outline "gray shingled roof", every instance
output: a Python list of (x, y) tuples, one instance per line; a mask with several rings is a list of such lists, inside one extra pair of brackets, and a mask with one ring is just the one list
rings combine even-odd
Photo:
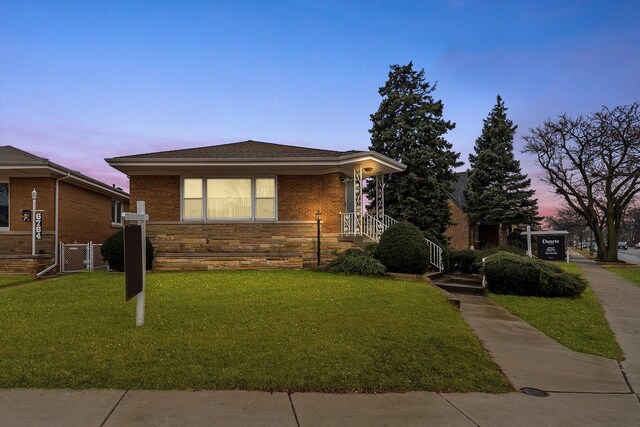
[(229, 159), (284, 158), (334, 158), (354, 151), (338, 151), (292, 146), (250, 140), (246, 141), (203, 147), (147, 153), (113, 158), (106, 160), (143, 159)]
[(0, 146), (0, 164), (6, 164), (4, 165), (15, 164), (26, 164), (24, 163), (33, 164), (40, 164), (44, 165), (48, 164), (48, 160), (16, 148), (12, 146)]
[(452, 190), (450, 195), (454, 202), (459, 206), (466, 206), (466, 200), (463, 192), (467, 184), (468, 178), (468, 172), (458, 172), (457, 175), (457, 179), (452, 185)]

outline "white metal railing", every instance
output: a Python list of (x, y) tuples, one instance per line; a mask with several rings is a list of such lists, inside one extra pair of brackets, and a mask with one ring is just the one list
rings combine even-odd
[(429, 251), (429, 260), (430, 264), (434, 266), (441, 272), (444, 270), (444, 266), (442, 257), (443, 249), (438, 245), (428, 239), (425, 239), (428, 245)]
[[(341, 235), (366, 236), (378, 243), (385, 230), (398, 221), (384, 214), (382, 221), (371, 215), (363, 214), (361, 223), (356, 213), (340, 213), (341, 217)], [(435, 243), (425, 238), (429, 251), (429, 262), (441, 272), (444, 270), (443, 257), (443, 249)]]
[(384, 215), (382, 221), (373, 216), (368, 214), (363, 214), (361, 221), (355, 213), (341, 213), (341, 234), (344, 235), (366, 236), (377, 242), (379, 242), (381, 236), (386, 229), (397, 222), (394, 218)]

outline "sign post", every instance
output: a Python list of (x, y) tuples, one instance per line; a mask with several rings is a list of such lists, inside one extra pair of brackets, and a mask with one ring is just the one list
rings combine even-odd
[(125, 274), (126, 296), (127, 301), (136, 296), (136, 326), (142, 326), (144, 322), (145, 294), (146, 270), (146, 223), (150, 217), (145, 212), (145, 201), (137, 201), (137, 213), (130, 213), (126, 212), (122, 214), (123, 221), (135, 221), (135, 224), (125, 225), (124, 232), (125, 260)]

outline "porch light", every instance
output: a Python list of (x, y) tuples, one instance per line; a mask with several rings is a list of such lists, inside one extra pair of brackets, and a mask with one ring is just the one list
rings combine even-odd
[(37, 198), (37, 192), (35, 188), (34, 188), (32, 192), (31, 191), (32, 200), (36, 200)]
[(321, 219), (321, 211), (318, 209), (315, 214), (315, 217), (316, 221), (320, 221)]
[(364, 170), (366, 172), (370, 172), (374, 169), (371, 167), (365, 167)]

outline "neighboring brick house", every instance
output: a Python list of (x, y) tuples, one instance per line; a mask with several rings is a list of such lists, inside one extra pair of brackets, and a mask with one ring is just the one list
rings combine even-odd
[(485, 249), (506, 244), (511, 227), (503, 227), (502, 224), (490, 223), (476, 223), (471, 221), (467, 213), (464, 212), (464, 207), (466, 203), (464, 196), (464, 190), (467, 184), (468, 178), (468, 172), (462, 172), (457, 174), (457, 179), (453, 186), (449, 201), (449, 205), (452, 213), (452, 219), (453, 225), (449, 226), (444, 235), (450, 239), (450, 247), (457, 250), (472, 249)]
[[(11, 146), (0, 146), (0, 273), (35, 273), (57, 264), (58, 258), (58, 242), (67, 243), (77, 242), (86, 243), (90, 241), (101, 243), (120, 226), (120, 214), (128, 205), (128, 194), (120, 189), (112, 187), (77, 172)], [(31, 217), (32, 201), (32, 192), (35, 188), (37, 195), (37, 210), (42, 210), (42, 239), (36, 241), (36, 255), (32, 256), (32, 223), (24, 221), (23, 214)]]
[(393, 220), (384, 215), (384, 202), (380, 196), (374, 216), (364, 213), (363, 179), (373, 178), (381, 191), (384, 175), (405, 170), (403, 165), (379, 153), (367, 151), (333, 151), (250, 141), (213, 146), (135, 155), (105, 159), (110, 165), (129, 176), (132, 207), (138, 201), (145, 201), (149, 220), (146, 231), (154, 246), (155, 256), (154, 269), (167, 270), (233, 268), (301, 268), (315, 265), (317, 261), (317, 243), (316, 214), (321, 216), (321, 260), (324, 264), (338, 252), (354, 245), (358, 238), (376, 239)]

